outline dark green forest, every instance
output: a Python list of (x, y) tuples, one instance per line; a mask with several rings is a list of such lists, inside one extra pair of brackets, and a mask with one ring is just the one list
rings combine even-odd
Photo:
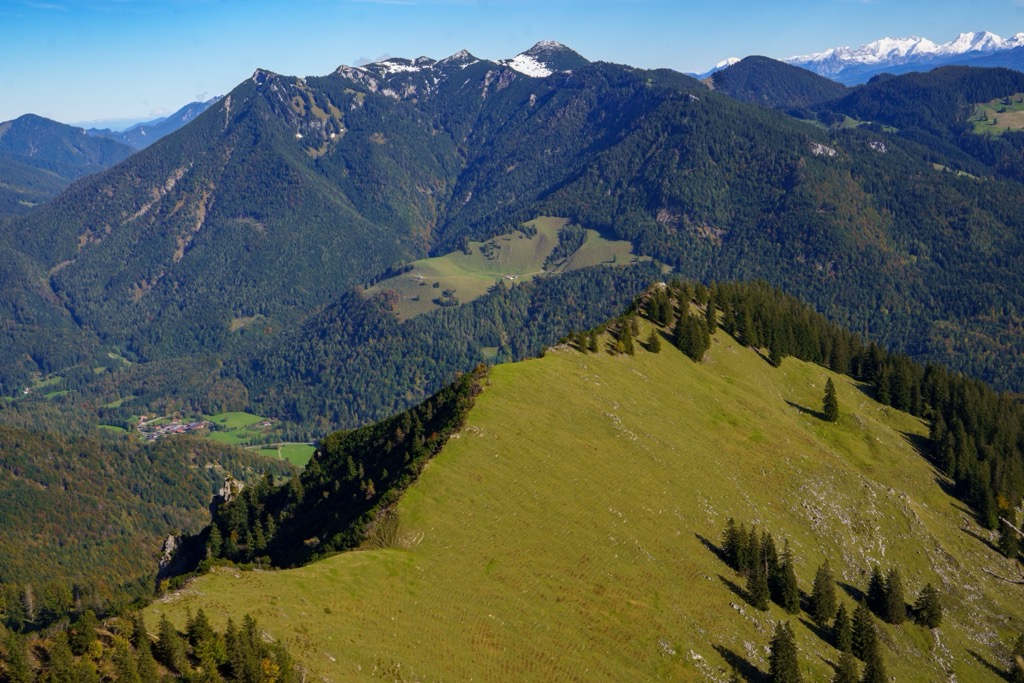
[(161, 543), (166, 535), (195, 532), (205, 524), (207, 505), (229, 475), (244, 481), (260, 479), (266, 472), (284, 476), (292, 471), (285, 463), (259, 458), (239, 449), (217, 445), (207, 440), (185, 437), (142, 444), (126, 437), (71, 436), (0, 426), (0, 614), (7, 627), (18, 631), (31, 630), (54, 622), (84, 605), (100, 613), (115, 610), (135, 599), (151, 597), (155, 587)]

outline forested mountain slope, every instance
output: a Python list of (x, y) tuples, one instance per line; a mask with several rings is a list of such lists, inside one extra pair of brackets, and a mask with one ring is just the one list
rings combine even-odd
[[(903, 604), (902, 624), (874, 620), (883, 667), (898, 680), (996, 681), (1009, 666), (1010, 646), (1024, 628), (1020, 587), (999, 580), (1016, 572), (947, 490), (948, 479), (927, 459), (928, 425), (871, 398), (875, 388), (792, 357), (765, 356), (719, 330), (697, 364), (671, 345), (672, 327), (624, 317), (603, 328), (591, 353), (588, 335), (550, 350), (542, 359), (496, 366), (479, 385), (480, 393), (453, 434), (437, 429), (445, 444), (392, 509), (361, 529), (368, 539), (360, 551), (339, 554), (297, 569), (267, 573), (220, 568), (149, 608), (149, 621), (167, 613), (179, 627), (200, 607), (216, 625), (253, 608), (265, 627), (315, 674), (335, 679), (504, 677), (513, 679), (696, 680), (761, 680), (770, 665), (767, 647), (779, 621), (791, 623), (804, 680), (830, 680), (840, 659), (828, 619), (819, 627), (809, 611), (812, 580), (827, 559), (840, 605), (852, 615), (876, 568), (889, 575), (911, 604), (928, 583), (938, 590), (944, 614), (936, 630), (912, 623)], [(423, 417), (449, 415), (424, 405), (415, 414), (326, 440), (314, 470), (276, 492), (254, 490), (218, 511), (218, 540), (271, 529), (266, 551), (286, 565), (293, 556), (276, 542), (311, 552), (345, 526), (320, 527), (332, 506), (337, 524), (352, 510), (396, 499), (361, 456), (363, 446), (387, 441), (387, 453), (400, 456), (405, 443), (417, 444)], [(731, 520), (780, 553), (773, 561), (789, 568), (806, 601), (758, 606), (747, 575), (731, 569), (722, 537)], [(739, 288), (713, 292), (729, 302), (719, 321), (742, 338), (817, 328), (812, 317), (766, 307), (754, 321)], [(788, 340), (773, 336), (772, 346), (851, 360), (832, 340), (814, 333)], [(840, 414), (834, 423), (821, 418), (822, 397), (829, 382), (836, 387)], [(319, 520), (302, 540), (280, 524), (300, 525), (310, 512)], [(647, 316), (665, 318), (659, 294), (646, 299)], [(707, 319), (704, 307), (690, 306), (689, 316)], [(336, 477), (334, 489), (314, 484)], [(252, 552), (236, 544), (226, 554)]]
[(144, 445), (125, 438), (65, 437), (0, 426), (0, 594), (2, 622), (10, 628), (28, 630), (52, 623), (75, 609), (108, 610), (153, 594), (161, 543), (169, 535), (195, 532), (202, 526), (208, 504), (228, 476), (253, 482), (265, 473), (287, 474), (292, 471), (286, 464), (260, 458), (243, 451), (192, 438), (172, 439)]
[(70, 126), (29, 114), (10, 121), (0, 123), (0, 218), (27, 213), (31, 208), (47, 201), (80, 177), (106, 169), (128, 157), (134, 150), (125, 144), (110, 140), (91, 138), (83, 129)]
[[(806, 299), (838, 322), (919, 358), (936, 358), (1014, 389), (1024, 384), (1020, 334), (1024, 233), (1020, 211), (1024, 190), (998, 163), (924, 128), (918, 137), (875, 125), (836, 130), (734, 100), (678, 73), (584, 62), (549, 46), (573, 68), (540, 78), (463, 53), (438, 61), (393, 59), (305, 80), (259, 71), (190, 124), (107, 172), (85, 179), (56, 200), (0, 230), (20, 264), (4, 288), (2, 384), (11, 395), (30, 380), (33, 365), (43, 373), (68, 364), (67, 352), (45, 340), (50, 319), (67, 336), (80, 329), (80, 356), (120, 352), (133, 362), (171, 361), (198, 356), (225, 364), (220, 379), (246, 381), (253, 401), (273, 405), (278, 416), (306, 423), (316, 413), (307, 407), (330, 399), (324, 367), (288, 354), (316, 340), (320, 357), (341, 358), (370, 347), (328, 348), (330, 321), (363, 316), (352, 289), (393, 273), (409, 260), (466, 248), (469, 240), (506, 234), (540, 215), (559, 216), (609, 237), (631, 241), (635, 251), (703, 281), (760, 277)], [(330, 409), (331, 426), (354, 424), (410, 404), (487, 357), (482, 346), (504, 358), (553, 340), (516, 339), (517, 329), (436, 360), (437, 368), (412, 381), (407, 397), (379, 399), (356, 393), (344, 400), (352, 409)], [(913, 82), (935, 102), (962, 85), (964, 99), (1016, 87), (1003, 71), (974, 71), (968, 80)], [(277, 398), (273, 383), (289, 365), (320, 369), (302, 381), (310, 396)], [(573, 295), (557, 313), (563, 320), (583, 319), (587, 304)], [(398, 343), (384, 321), (364, 342)], [(945, 121), (960, 109), (932, 107), (926, 121)], [(207, 373), (181, 378), (188, 387), (212, 381)], [(293, 343), (297, 325), (304, 325), (304, 343)]]

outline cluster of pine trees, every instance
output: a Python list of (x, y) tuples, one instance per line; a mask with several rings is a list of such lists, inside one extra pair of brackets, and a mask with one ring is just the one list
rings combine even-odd
[[(929, 629), (941, 626), (943, 611), (938, 591), (930, 584), (924, 587), (912, 609), (906, 605), (901, 575), (895, 567), (885, 576), (876, 564), (867, 591), (867, 599), (859, 602), (852, 616), (837, 596), (836, 585), (828, 559), (817, 569), (810, 593), (805, 596), (800, 590), (794, 568), (794, 558), (786, 541), (780, 554), (770, 531), (764, 528), (759, 532), (756, 525), (737, 524), (733, 518), (729, 518), (722, 536), (722, 558), (733, 569), (746, 577), (746, 597), (751, 606), (763, 611), (768, 610), (770, 600), (794, 616), (805, 610), (820, 628), (829, 634), (830, 642), (840, 653), (835, 683), (882, 683), (888, 680), (874, 620), (876, 616), (891, 624), (900, 625), (912, 615), (916, 623)], [(774, 683), (793, 683), (801, 680), (794, 633), (787, 622), (778, 622), (771, 643), (770, 680)], [(857, 660), (864, 662), (864, 673), (859, 676)]]
[(30, 637), (0, 630), (0, 680), (16, 683), (99, 683), (103, 682), (134, 683), (181, 680), (197, 683), (297, 683), (305, 677), (283, 644), (267, 642), (257, 622), (247, 614), (239, 628), (229, 619), (224, 633), (216, 632), (201, 609), (187, 620), (185, 633), (179, 632), (164, 615), (160, 620), (157, 639), (150, 637), (141, 613), (109, 619), (102, 624), (91, 610), (85, 610), (72, 624), (66, 621), (41, 634)]

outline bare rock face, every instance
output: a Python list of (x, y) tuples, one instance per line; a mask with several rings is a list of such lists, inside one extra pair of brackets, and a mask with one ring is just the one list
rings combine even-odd
[(228, 475), (223, 486), (219, 489), (215, 500), (215, 504), (220, 503), (228, 503), (238, 497), (244, 488), (244, 483)]
[(176, 552), (178, 548), (178, 538), (172, 534), (167, 537), (164, 541), (159, 562), (159, 566), (161, 573), (169, 567), (173, 561)]

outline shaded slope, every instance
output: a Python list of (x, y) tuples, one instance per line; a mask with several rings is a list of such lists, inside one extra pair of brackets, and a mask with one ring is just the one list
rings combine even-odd
[[(63, 616), (62, 611), (71, 609), (70, 594), (73, 586), (82, 598), (99, 608), (112, 599), (124, 602), (151, 594), (161, 542), (170, 534), (195, 531), (204, 521), (206, 507), (228, 474), (244, 480), (255, 480), (261, 473), (290, 474), (288, 465), (198, 439), (169, 439), (145, 445), (126, 439), (105, 439), (96, 435), (70, 438), (0, 426), (0, 571), (0, 585), (36, 587), (39, 613), (26, 620), (38, 624)], [(12, 626), (18, 622), (17, 608), (10, 604), (4, 619)], [(50, 596), (68, 594), (69, 604), (49, 604)]]
[(807, 70), (765, 57), (751, 56), (711, 75), (708, 80), (711, 88), (741, 101), (784, 110), (801, 109), (839, 98), (846, 92), (847, 87)]
[(88, 136), (84, 130), (34, 115), (28, 114), (11, 121), (0, 123), (0, 217), (20, 215), (52, 198), (78, 178), (106, 169), (130, 156), (134, 150), (123, 143)]
[[(787, 617), (775, 607), (765, 615), (744, 604), (742, 581), (718, 559), (713, 549), (728, 517), (755, 522), (792, 544), (800, 585), (806, 592), (817, 565), (827, 556), (840, 582), (863, 589), (871, 563), (899, 566), (913, 595), (929, 580), (942, 589), (949, 609), (943, 629), (932, 634), (916, 626), (882, 627), (887, 669), (900, 680), (940, 680), (952, 669), (959, 680), (1000, 680), (978, 660), (997, 665), (1003, 653), (1001, 646), (1024, 622), (1018, 594), (986, 573), (1013, 571), (964, 522), (960, 506), (944, 493), (934, 470), (911, 446), (927, 433), (921, 421), (876, 404), (851, 380), (788, 358), (778, 370), (719, 331), (707, 361), (696, 366), (667, 345), (661, 353), (614, 357), (559, 348), (538, 360), (496, 367), (464, 426), (399, 502), (396, 523), (380, 530), (376, 548), (340, 555), (303, 568), (276, 573), (217, 571), (151, 608), (149, 619), (166, 612), (179, 624), (200, 605), (217, 623), (258, 605), (258, 618), (317, 674), (344, 681), (402, 674), (413, 679), (503, 678), (521, 680), (717, 680), (727, 678), (729, 664), (764, 671), (772, 621)], [(792, 617), (806, 679), (828, 680), (838, 654), (801, 621)], [(828, 376), (837, 385), (842, 416), (834, 426), (814, 417)]]

